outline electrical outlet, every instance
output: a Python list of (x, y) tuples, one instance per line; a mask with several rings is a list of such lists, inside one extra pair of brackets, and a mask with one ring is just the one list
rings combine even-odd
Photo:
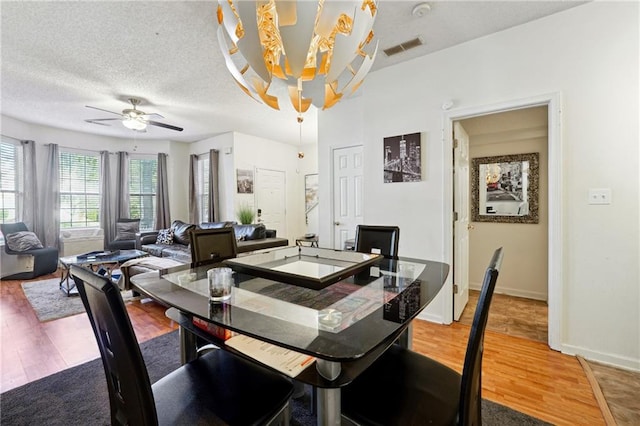
[(593, 188), (588, 190), (588, 203), (592, 205), (607, 205), (611, 204), (611, 189), (607, 188), (597, 189), (598, 188)]

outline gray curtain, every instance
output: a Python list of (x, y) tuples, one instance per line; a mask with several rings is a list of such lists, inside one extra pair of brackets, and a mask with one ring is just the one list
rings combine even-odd
[(104, 234), (104, 247), (108, 248), (109, 244), (115, 239), (115, 221), (113, 217), (113, 203), (112, 201), (110, 163), (110, 155), (108, 151), (100, 151), (101, 162), (100, 189), (101, 194), (100, 205), (100, 221)]
[(39, 212), (38, 207), (38, 195), (36, 155), (35, 142), (31, 140), (23, 140), (21, 142), (23, 153), (23, 164), (24, 188), (22, 200), (22, 212), (18, 212), (20, 220), (25, 223), (28, 228), (37, 235), (40, 240), (44, 241), (45, 236), (44, 231), (44, 226), (42, 222), (42, 216)]
[(43, 202), (42, 211), (47, 213), (43, 215), (44, 235), (43, 244), (47, 247), (52, 247), (59, 248), (60, 220), (60, 199), (59, 166), (59, 150), (57, 144), (48, 144), (47, 162), (45, 168), (45, 181), (47, 190), (43, 190)]
[(197, 224), (201, 222), (200, 217), (200, 212), (198, 207), (197, 184), (197, 174), (198, 156), (194, 154), (190, 155), (189, 168), (189, 221), (193, 224)]
[(118, 158), (116, 180), (115, 203), (115, 219), (124, 218), (130, 218), (129, 187), (129, 154), (126, 152), (118, 152)]
[(155, 229), (166, 229), (170, 227), (171, 223), (168, 187), (167, 162), (167, 154), (159, 153), (157, 161), (157, 180), (156, 203), (156, 222)]
[(215, 222), (219, 221), (220, 214), (219, 211), (219, 193), (218, 172), (219, 164), (218, 166), (219, 156), (218, 150), (211, 149), (209, 159), (210, 162), (209, 167), (209, 216), (208, 220), (211, 222)]

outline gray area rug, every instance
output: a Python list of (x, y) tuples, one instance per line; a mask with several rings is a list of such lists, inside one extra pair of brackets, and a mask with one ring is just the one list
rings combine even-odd
[[(85, 312), (84, 307), (80, 298), (77, 294), (69, 297), (60, 290), (60, 280), (56, 278), (44, 280), (24, 282), (21, 284), (26, 297), (30, 304), (33, 308), (40, 322), (44, 322), (65, 317), (74, 315)], [(126, 302), (134, 299), (131, 291), (122, 292), (123, 300)]]
[[(6, 392), (0, 395), (0, 425), (109, 425), (110, 421), (108, 394), (103, 367), (99, 358)], [(179, 367), (179, 345), (178, 332), (174, 331), (141, 344), (142, 351), (148, 370), (151, 382), (155, 382), (171, 371)], [(546, 423), (498, 404), (483, 400), (482, 413), (484, 425), (508, 426), (523, 425), (548, 425)], [(303, 398), (292, 400), (292, 415), (291, 424), (295, 426), (311, 426), (316, 424), (316, 417), (309, 412), (309, 394), (308, 389)]]

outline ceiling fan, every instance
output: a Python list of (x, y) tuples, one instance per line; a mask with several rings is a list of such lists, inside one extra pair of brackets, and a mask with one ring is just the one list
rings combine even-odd
[(107, 121), (111, 121), (120, 120), (124, 126), (132, 130), (142, 132), (146, 132), (147, 125), (151, 125), (165, 128), (177, 131), (183, 131), (183, 128), (160, 122), (149, 119), (152, 118), (165, 118), (161, 115), (156, 113), (146, 113), (136, 108), (142, 102), (136, 98), (130, 98), (127, 100), (131, 103), (132, 108), (123, 109), (122, 113), (115, 112), (92, 106), (86, 105), (86, 107), (114, 114), (119, 116), (118, 118), (92, 119), (83, 120), (89, 123), (108, 126)]

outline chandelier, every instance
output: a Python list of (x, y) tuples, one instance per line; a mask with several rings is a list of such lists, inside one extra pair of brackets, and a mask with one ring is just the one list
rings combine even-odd
[(218, 24), (218, 38), (227, 67), (235, 80), (245, 93), (259, 101), (279, 111), (283, 98), (288, 98), (298, 114), (298, 121), (302, 122), (302, 115), (312, 105), (325, 110), (356, 91), (373, 64), (378, 46), (371, 43), (373, 36), (372, 26), (377, 12), (377, 0), (338, 1), (322, 0), (256, 0), (219, 0), (217, 12)]

